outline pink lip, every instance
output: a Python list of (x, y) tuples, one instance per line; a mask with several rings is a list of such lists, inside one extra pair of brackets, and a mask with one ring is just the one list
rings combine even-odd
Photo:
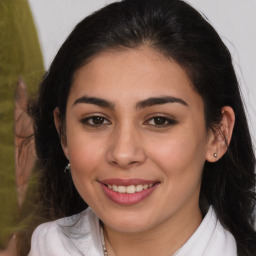
[(128, 186), (131, 185), (137, 185), (154, 184), (159, 182), (155, 180), (147, 180), (136, 178), (130, 179), (126, 179), (112, 178), (110, 179), (100, 180), (101, 183), (108, 185)]
[[(104, 194), (112, 201), (118, 204), (123, 205), (131, 205), (136, 204), (142, 201), (148, 197), (154, 191), (158, 184), (156, 181), (149, 181), (138, 179), (130, 179), (126, 180), (122, 179), (107, 179), (109, 180), (104, 180), (100, 181)], [(131, 194), (125, 193), (119, 193), (112, 190), (107, 187), (107, 183), (109, 185), (120, 185), (118, 186), (124, 185), (122, 186), (136, 185), (143, 184), (141, 185), (148, 184), (156, 184), (152, 186), (152, 187), (142, 191)]]

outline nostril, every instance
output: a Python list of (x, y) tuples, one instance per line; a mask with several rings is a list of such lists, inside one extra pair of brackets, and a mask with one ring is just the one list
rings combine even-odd
[(113, 165), (118, 166), (124, 169), (126, 169), (138, 164), (140, 164), (140, 161), (132, 161), (126, 160), (122, 159), (124, 160), (117, 160), (119, 161), (114, 160), (110, 161), (110, 164)]
[(109, 162), (113, 165), (117, 165), (119, 164), (115, 161), (113, 160)]

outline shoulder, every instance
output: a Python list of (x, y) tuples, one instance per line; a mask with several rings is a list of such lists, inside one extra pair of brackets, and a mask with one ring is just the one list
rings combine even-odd
[(234, 236), (226, 229), (225, 228), (218, 219), (213, 209), (212, 209), (209, 217), (211, 220), (210, 222), (212, 227), (214, 228), (212, 234), (211, 238), (207, 247), (207, 251), (212, 252), (212, 254), (208, 254), (211, 255), (214, 253), (217, 253), (218, 255), (233, 256), (237, 255), (237, 245)]
[(56, 232), (57, 221), (53, 221), (51, 222), (44, 223), (38, 226), (33, 233), (33, 239), (46, 237), (48, 234), (52, 234)]
[(57, 221), (51, 221), (53, 222), (49, 222), (39, 225), (33, 233), (31, 243), (31, 250), (29, 254), (29, 256), (39, 255), (58, 255), (53, 253), (55, 253), (56, 244), (61, 249), (62, 246), (59, 246), (60, 242), (61, 244), (61, 239), (58, 233), (57, 229), (58, 225), (57, 226)]
[[(78, 214), (68, 217), (45, 223), (37, 227), (32, 236), (31, 245), (31, 250), (28, 256), (43, 256), (50, 255), (55, 256), (60, 255), (64, 256), (73, 255), (85, 255), (80, 253), (80, 251), (84, 251), (88, 253), (89, 250), (93, 250), (93, 248), (89, 248), (92, 243), (91, 242), (95, 240), (94, 244), (101, 247), (100, 231), (99, 226), (99, 221), (96, 215), (88, 207), (88, 209)], [(87, 255), (93, 255), (92, 253)]]
[(215, 213), (213, 207), (210, 207), (207, 213), (202, 222), (198, 228), (185, 244), (181, 247), (180, 251), (175, 255), (180, 256), (184, 256), (188, 255), (193, 256), (201, 256), (205, 255), (210, 256), (237, 256), (237, 249), (236, 242), (232, 234), (222, 226)]

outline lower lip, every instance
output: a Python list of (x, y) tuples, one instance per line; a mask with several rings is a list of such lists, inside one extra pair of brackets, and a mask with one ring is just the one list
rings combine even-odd
[(109, 199), (118, 204), (123, 205), (131, 205), (136, 204), (144, 200), (145, 199), (153, 192), (157, 185), (152, 186), (152, 187), (147, 189), (140, 192), (135, 193), (131, 194), (127, 193), (119, 193), (112, 190), (107, 187), (106, 185), (102, 184), (101, 185), (105, 194)]

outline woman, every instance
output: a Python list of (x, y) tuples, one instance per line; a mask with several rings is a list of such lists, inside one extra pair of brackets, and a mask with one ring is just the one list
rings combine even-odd
[(238, 85), (229, 52), (215, 31), (197, 11), (183, 1), (177, 0), (126, 0), (103, 8), (80, 22), (60, 49), (40, 87), (38, 99), (31, 108), (35, 123), (35, 137), (38, 157), (41, 165), (41, 192), (44, 209), (43, 215), (49, 219), (63, 218), (39, 226), (33, 235), (30, 255), (119, 255), (195, 255), (256, 255), (256, 236), (253, 226), (252, 214), (255, 201), (254, 154)]

